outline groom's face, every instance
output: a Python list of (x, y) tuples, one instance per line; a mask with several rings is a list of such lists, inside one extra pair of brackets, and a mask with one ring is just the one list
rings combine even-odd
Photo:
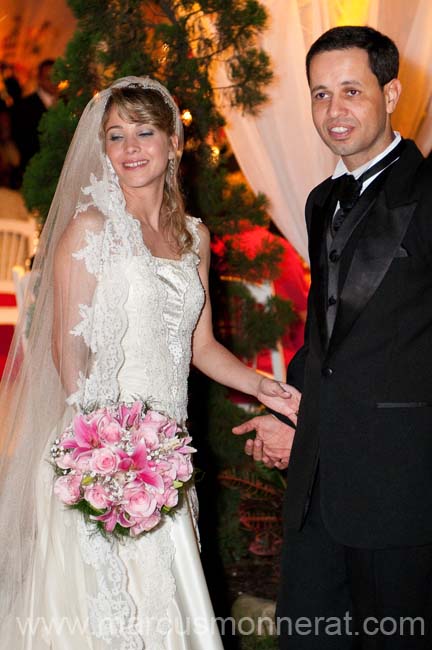
[(370, 67), (367, 52), (359, 48), (353, 48), (319, 53), (313, 57), (310, 66), (310, 83), (313, 121), (320, 136), (327, 146), (336, 154), (341, 156), (349, 170), (353, 170), (369, 161), (386, 148), (393, 138), (390, 122), (390, 116), (396, 105), (400, 90), (400, 85), (397, 79), (391, 81), (382, 88)]

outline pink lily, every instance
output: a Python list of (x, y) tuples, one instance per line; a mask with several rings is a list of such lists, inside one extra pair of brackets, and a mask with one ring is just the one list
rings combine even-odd
[(124, 455), (118, 466), (119, 470), (130, 471), (135, 471), (139, 480), (155, 487), (158, 492), (162, 492), (164, 488), (163, 478), (154, 470), (155, 462), (147, 459), (148, 452), (145, 444), (138, 444), (131, 456)]
[(130, 406), (122, 404), (119, 408), (119, 419), (120, 423), (123, 428), (132, 427), (140, 413), (142, 409), (143, 405), (141, 401), (136, 401)]
[(191, 453), (195, 453), (197, 450), (193, 447), (189, 446), (189, 444), (192, 440), (192, 437), (188, 436), (181, 439), (182, 446), (176, 449), (179, 453), (187, 454)]
[(100, 440), (98, 434), (98, 426), (99, 418), (94, 417), (89, 419), (82, 415), (78, 415), (74, 417), (73, 425), (74, 437), (62, 441), (62, 446), (65, 448), (73, 449), (73, 458), (75, 459), (82, 454), (92, 450), (92, 449), (100, 447)]
[(121, 526), (126, 528), (130, 528), (135, 525), (135, 521), (127, 519), (123, 511), (118, 507), (113, 507), (103, 514), (98, 516), (91, 515), (90, 518), (93, 520), (102, 522), (107, 532), (112, 532), (118, 522)]

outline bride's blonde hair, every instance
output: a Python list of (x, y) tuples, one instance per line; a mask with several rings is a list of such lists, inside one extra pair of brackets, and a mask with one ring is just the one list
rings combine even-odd
[[(112, 88), (103, 114), (101, 126), (102, 132), (100, 137), (104, 137), (106, 125), (110, 111), (115, 106), (121, 118), (131, 123), (149, 124), (161, 130), (170, 137), (176, 134), (175, 123), (177, 109), (159, 92), (152, 88), (145, 88), (137, 84)], [(193, 240), (186, 224), (186, 215), (183, 197), (180, 189), (178, 176), (179, 158), (176, 151), (176, 157), (169, 160), (165, 176), (164, 193), (161, 210), (162, 227), (174, 243), (180, 253), (188, 252), (192, 248)]]

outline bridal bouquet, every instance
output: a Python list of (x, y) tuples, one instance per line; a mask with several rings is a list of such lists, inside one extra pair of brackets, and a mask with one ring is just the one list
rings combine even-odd
[(189, 446), (191, 439), (175, 421), (156, 411), (147, 408), (143, 402), (137, 401), (130, 405), (122, 403), (97, 409), (89, 413), (76, 415), (72, 423), (54, 442), (51, 448), (51, 456), (57, 476), (54, 486), (54, 492), (63, 503), (81, 510), (85, 516), (97, 523), (102, 532), (135, 537), (155, 527), (160, 521), (162, 514), (171, 511), (178, 503), (179, 491), (192, 476), (191, 454), (197, 450)]

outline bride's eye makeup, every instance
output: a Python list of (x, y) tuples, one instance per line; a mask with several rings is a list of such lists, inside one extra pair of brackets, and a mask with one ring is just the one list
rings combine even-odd
[[(146, 128), (147, 129), (141, 129), (136, 131), (136, 136), (140, 138), (145, 138), (150, 137), (154, 135), (154, 131), (155, 130)], [(109, 132), (106, 137), (109, 141), (113, 142), (121, 140), (125, 137), (123, 133), (113, 132)]]
[(138, 136), (141, 137), (146, 137), (154, 135), (154, 130), (146, 128), (147, 129), (140, 129), (138, 132)]

